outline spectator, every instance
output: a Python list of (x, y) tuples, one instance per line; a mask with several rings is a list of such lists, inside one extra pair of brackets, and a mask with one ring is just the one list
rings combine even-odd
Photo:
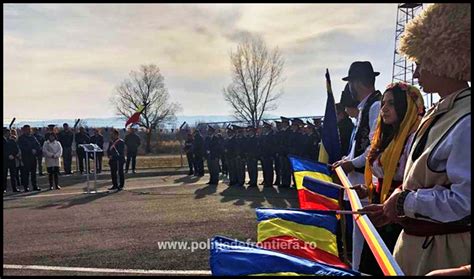
[[(49, 176), (49, 180), (50, 190), (53, 190), (55, 186), (55, 188), (58, 190), (62, 188), (59, 185), (58, 179), (60, 163), (60, 158), (62, 155), (62, 147), (59, 141), (57, 141), (57, 137), (55, 133), (48, 133), (48, 139), (43, 145), (43, 153), (45, 158), (45, 162)], [(53, 179), (54, 181), (54, 187), (53, 186)]]
[[(96, 144), (100, 149), (104, 150), (104, 138), (101, 133), (100, 130), (101, 129), (96, 128), (94, 130), (93, 128), (94, 135), (90, 138), (91, 143)], [(96, 160), (95, 164), (96, 170), (97, 173), (101, 173), (102, 169), (102, 163), (103, 155), (103, 151), (101, 152), (96, 152)]]
[(72, 150), (73, 138), (73, 134), (69, 127), (67, 123), (63, 123), (63, 129), (64, 130), (59, 133), (58, 139), (63, 149), (63, 154), (64, 170), (65, 174), (72, 174), (71, 166), (72, 162)]
[[(43, 158), (42, 150), (39, 150), (36, 155), (38, 170), (38, 174), (39, 176), (43, 176), (44, 175), (43, 172), (42, 164)], [(43, 146), (45, 139), (43, 135), (41, 135), (41, 128), (33, 128), (33, 134), (40, 146)]]
[(37, 154), (41, 148), (39, 143), (36, 138), (32, 135), (31, 131), (31, 127), (28, 125), (24, 125), (22, 130), (23, 134), (19, 137), (18, 142), (19, 147), (21, 151), (21, 160), (23, 164), (22, 172), (22, 182), (25, 192), (29, 191), (28, 185), (31, 176), (31, 183), (34, 191), (42, 191), (37, 185), (36, 176), (37, 158)]
[(141, 144), (140, 137), (135, 133), (135, 129), (130, 127), (129, 132), (130, 133), (125, 136), (125, 144), (127, 148), (127, 159), (126, 164), (125, 173), (128, 173), (130, 162), (131, 160), (132, 164), (132, 172), (136, 174), (136, 160), (138, 149), (138, 148)]

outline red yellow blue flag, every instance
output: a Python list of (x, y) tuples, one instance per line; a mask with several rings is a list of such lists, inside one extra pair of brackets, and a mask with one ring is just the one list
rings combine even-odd
[(339, 257), (336, 232), (338, 221), (334, 213), (319, 211), (308, 211), (296, 209), (280, 209), (258, 208), (256, 212), (258, 224), (258, 243), (262, 244), (264, 248), (284, 253), (341, 268), (349, 268)]
[(216, 236), (211, 240), (210, 263), (210, 268), (213, 276), (236, 276), (259, 275), (278, 275), (282, 276), (299, 275), (341, 276), (360, 276), (358, 272), (333, 266), (326, 264), (312, 261), (302, 258), (262, 248), (255, 244), (243, 242), (220, 236)]

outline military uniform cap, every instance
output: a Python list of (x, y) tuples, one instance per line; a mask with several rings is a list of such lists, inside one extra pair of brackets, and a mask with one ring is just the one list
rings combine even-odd
[(297, 118), (293, 118), (292, 120), (292, 124), (303, 125), (304, 123), (301, 119)]

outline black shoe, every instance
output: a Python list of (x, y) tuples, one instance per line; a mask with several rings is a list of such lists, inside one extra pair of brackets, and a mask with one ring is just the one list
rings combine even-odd
[(122, 191), (123, 189), (123, 187), (118, 187), (117, 191)]
[(34, 187), (33, 190), (36, 191), (41, 191), (41, 188), (37, 187)]
[(131, 171), (133, 172), (131, 173), (136, 174), (136, 171), (134, 170)]
[(56, 187), (57, 190), (60, 190), (61, 188), (58, 184)]
[(110, 188), (107, 189), (110, 190), (115, 190), (119, 188), (114, 186)]
[(188, 172), (188, 175), (193, 175), (193, 173), (195, 172), (192, 171)]
[(4, 190), (4, 193), (7, 193), (7, 190)]
[(21, 191), (17, 188), (13, 188), (12, 191), (15, 192), (19, 192)]
[(50, 186), (49, 188), (50, 190), (54, 190), (53, 186)]
[(25, 189), (24, 187), (24, 192), (29, 192), (30, 190), (27, 186)]
[(39, 173), (39, 176), (44, 176), (44, 174), (43, 173)]
[(124, 174), (125, 172), (127, 175), (128, 171), (129, 170), (125, 170)]
[(210, 180), (209, 182), (205, 183), (206, 184), (211, 184)]

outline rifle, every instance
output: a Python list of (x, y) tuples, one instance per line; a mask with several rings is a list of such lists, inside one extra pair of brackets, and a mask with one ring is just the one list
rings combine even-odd
[(9, 125), (9, 128), (10, 130), (12, 126), (16, 119), (15, 117), (14, 117)]

